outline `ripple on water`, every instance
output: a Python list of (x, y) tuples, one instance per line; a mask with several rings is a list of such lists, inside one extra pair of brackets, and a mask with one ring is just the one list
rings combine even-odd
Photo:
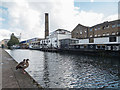
[[(120, 79), (119, 80), (118, 73), (118, 68), (119, 64), (117, 59), (108, 58), (96, 57), (73, 54), (57, 53), (44, 52), (33, 50), (7, 50), (13, 58), (19, 62), (25, 58), (29, 58), (30, 60), (30, 65), (28, 69), (27, 70), (30, 75), (42, 86), (46, 88), (50, 87), (51, 88), (68, 88), (66, 87), (73, 88), (118, 88)], [(115, 62), (112, 62), (113, 61)]]

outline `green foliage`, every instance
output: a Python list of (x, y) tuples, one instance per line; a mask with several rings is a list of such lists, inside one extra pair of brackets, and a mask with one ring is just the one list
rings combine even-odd
[(10, 46), (11, 48), (11, 46), (19, 44), (19, 41), (17, 37), (13, 35), (15, 34), (13, 33), (12, 32), (11, 37), (7, 44), (9, 48)]

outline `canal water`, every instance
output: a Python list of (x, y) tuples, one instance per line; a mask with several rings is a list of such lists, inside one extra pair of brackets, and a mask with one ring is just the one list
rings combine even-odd
[(68, 88), (66, 87), (73, 88), (119, 88), (120, 77), (118, 73), (119, 64), (120, 62), (118, 58), (109, 58), (94, 56), (90, 56), (78, 54), (62, 53), (42, 52), (44, 51), (31, 50), (20, 49), (16, 50), (5, 50), (18, 62), (22, 61), (24, 59), (29, 58), (30, 60), (30, 66), (26, 69), (29, 74), (43, 87), (48, 88)]

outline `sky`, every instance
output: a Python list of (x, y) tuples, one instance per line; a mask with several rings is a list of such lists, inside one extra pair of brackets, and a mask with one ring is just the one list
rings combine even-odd
[(44, 14), (47, 13), (49, 13), (49, 28), (50, 32), (52, 32), (58, 29), (65, 29), (69, 31), (71, 31), (79, 24), (81, 24), (85, 26), (89, 26), (89, 27), (106, 21), (110, 21), (117, 20), (118, 18), (118, 4), (119, 0), (7, 0), (5, 1), (1, 0), (0, 7), (0, 41), (3, 39), (9, 39), (11, 34), (12, 33), (13, 33), (17, 36), (19, 36), (21, 32), (21, 40), (24, 40), (37, 37), (40, 38), (44, 38), (45, 22), (45, 18)]

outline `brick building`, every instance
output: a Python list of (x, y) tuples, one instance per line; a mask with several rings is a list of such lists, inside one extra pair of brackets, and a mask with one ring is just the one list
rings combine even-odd
[(104, 37), (108, 36), (106, 37), (111, 36), (120, 36), (120, 20), (114, 20), (116, 21), (112, 21), (108, 22), (109, 21), (100, 24), (94, 25), (96, 26), (88, 27), (78, 24), (73, 30), (72, 33), (72, 38), (78, 38), (79, 39), (92, 38)]
[(83, 39), (84, 38), (88, 38), (88, 29), (89, 27), (84, 26), (80, 24), (78, 24), (73, 30), (71, 33), (72, 34), (72, 38)]

